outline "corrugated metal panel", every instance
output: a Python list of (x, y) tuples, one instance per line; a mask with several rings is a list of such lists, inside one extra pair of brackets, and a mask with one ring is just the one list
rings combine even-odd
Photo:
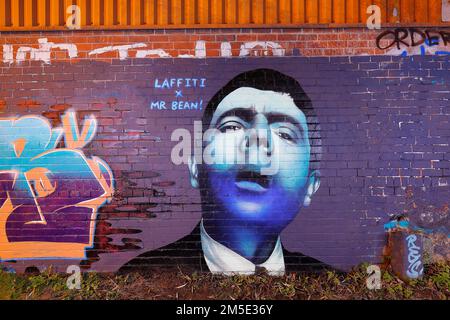
[(79, 6), (81, 13), (81, 28), (86, 29), (166, 28), (265, 27), (279, 27), (318, 25), (327, 27), (361, 25), (367, 20), (366, 10), (369, 5), (376, 4), (382, 9), (382, 23), (396, 25), (449, 25), (442, 21), (442, 0), (0, 0), (0, 30), (23, 30), (66, 29), (66, 20), (69, 15), (67, 8), (72, 5)]

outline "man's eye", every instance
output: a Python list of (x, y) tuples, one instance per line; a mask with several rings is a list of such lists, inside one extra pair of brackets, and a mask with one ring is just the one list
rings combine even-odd
[(282, 139), (287, 142), (292, 143), (296, 142), (298, 136), (297, 135), (295, 132), (288, 128), (281, 127), (281, 128), (276, 129), (275, 133)]
[(278, 136), (279, 136), (283, 139), (285, 140), (292, 141), (295, 139), (288, 134), (283, 132), (278, 132)]
[(234, 123), (235, 124), (226, 124), (220, 127), (219, 130), (223, 133), (224, 133), (232, 131), (236, 131), (242, 129), (242, 126), (238, 124)]

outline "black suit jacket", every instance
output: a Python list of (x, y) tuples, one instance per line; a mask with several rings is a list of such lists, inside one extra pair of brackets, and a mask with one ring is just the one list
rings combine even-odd
[[(142, 270), (147, 267), (182, 267), (201, 272), (210, 272), (204, 257), (201, 244), (200, 231), (200, 223), (190, 234), (177, 241), (166, 246), (158, 249), (146, 252), (140, 255), (127, 263), (120, 269), (121, 271)], [(332, 268), (320, 261), (300, 253), (294, 253), (287, 251), (283, 246), (283, 250), (286, 272), (315, 272), (327, 270), (332, 270)]]

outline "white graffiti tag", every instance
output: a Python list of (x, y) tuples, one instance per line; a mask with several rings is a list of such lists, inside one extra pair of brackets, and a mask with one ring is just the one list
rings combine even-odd
[(422, 265), (421, 258), (420, 247), (416, 246), (417, 236), (415, 235), (410, 235), (406, 238), (408, 249), (408, 261), (407, 276), (414, 279), (420, 277), (423, 273), (424, 270)]
[(147, 45), (143, 43), (137, 43), (129, 45), (108, 46), (96, 49), (89, 52), (89, 56), (94, 55), (100, 55), (109, 52), (118, 51), (119, 53), (119, 59), (122, 60), (126, 60), (128, 57), (128, 50), (138, 48), (146, 47)]
[(262, 49), (262, 55), (267, 56), (270, 49), (272, 52), (273, 56), (284, 56), (285, 54), (285, 49), (278, 44), (278, 43), (270, 41), (265, 42), (261, 41), (256, 41), (254, 42), (247, 42), (241, 45), (239, 56), (243, 57), (244, 56), (250, 56), (253, 51), (253, 55), (258, 56), (258, 49)]
[[(51, 51), (54, 49), (66, 50), (68, 54), (69, 58), (74, 58), (78, 56), (77, 46), (73, 44), (63, 43), (57, 43), (49, 42), (47, 38), (38, 39), (39, 48), (35, 48), (26, 46), (22, 46), (17, 50), (16, 57), (16, 62), (20, 64), (22, 62), (26, 60), (28, 53), (29, 53), (30, 60), (38, 61), (42, 61), (46, 64), (50, 64), (51, 55)], [(3, 45), (3, 55), (4, 53), (3, 62), (10, 64), (14, 62), (13, 55), (13, 47), (10, 45)]]
[[(78, 50), (77, 45), (69, 43), (59, 43), (49, 42), (47, 38), (38, 39), (39, 48), (27, 46), (20, 46), (17, 50), (14, 58), (14, 46), (10, 44), (4, 44), (0, 49), (0, 62), (11, 65), (15, 62), (19, 64), (27, 60), (36, 61), (41, 61), (47, 64), (51, 63), (52, 56), (51, 51), (55, 49), (66, 50), (69, 58), (74, 58), (78, 57)], [(127, 60), (130, 56), (130, 50), (135, 49), (135, 58), (172, 58), (171, 54), (161, 48), (150, 49), (146, 43), (134, 43), (123, 45), (114, 45), (106, 46), (94, 49), (88, 52), (88, 56), (99, 56), (93, 58), (101, 58), (101, 54), (118, 51), (118, 56), (120, 60)], [(271, 51), (273, 56), (284, 56), (286, 51), (279, 43), (268, 41), (269, 42), (256, 41), (254, 42), (246, 42), (240, 45), (239, 57), (250, 56), (268, 56)], [(195, 41), (194, 54), (179, 54), (173, 58), (207, 58), (207, 53), (206, 42), (202, 40)], [(221, 42), (219, 55), (222, 57), (229, 58), (233, 57), (231, 42)]]

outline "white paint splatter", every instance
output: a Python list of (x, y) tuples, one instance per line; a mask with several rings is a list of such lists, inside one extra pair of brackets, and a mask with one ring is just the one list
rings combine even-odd
[(77, 46), (73, 44), (54, 44), (52, 47), (52, 48), (56, 48), (62, 50), (67, 50), (69, 58), (74, 58), (78, 56), (78, 53)]
[(256, 42), (247, 42), (241, 45), (240, 49), (240, 53), (239, 56), (248, 56), (250, 55), (252, 50), (254, 50), (254, 55), (257, 56), (259, 51), (255, 51), (259, 47), (261, 47), (263, 51), (263, 55), (266, 56), (268, 55), (269, 49), (272, 51), (273, 56), (284, 56), (285, 54), (285, 49), (279, 44), (275, 42), (267, 41), (269, 42), (258, 41), (254, 41)]
[(195, 57), (198, 58), (205, 58), (206, 56), (206, 45), (205, 41), (200, 40), (196, 42), (195, 53)]
[(21, 47), (17, 50), (16, 57), (16, 61), (17, 63), (21, 63), (21, 62), (25, 61), (26, 57), (28, 52), (31, 52), (32, 48), (30, 47)]
[(3, 45), (3, 63), (5, 63), (12, 64), (14, 61), (13, 46), (11, 45)]
[(136, 51), (136, 58), (145, 58), (149, 56), (157, 56), (161, 58), (169, 58), (172, 56), (162, 49), (153, 49), (151, 50), (140, 50)]
[(228, 42), (222, 42), (221, 45), (221, 56), (224, 57), (232, 57), (232, 51), (231, 44)]
[[(42, 61), (47, 64), (51, 64), (51, 50), (55, 49), (66, 50), (69, 58), (73, 58), (78, 56), (78, 50), (76, 44), (64, 43), (57, 43), (49, 42), (47, 38), (38, 39), (39, 48), (35, 48), (27, 46), (19, 47), (16, 54), (16, 62), (20, 63), (27, 60), (28, 53), (30, 60), (38, 61)], [(255, 42), (248, 42), (241, 45), (239, 56), (247, 56), (253, 53), (255, 56), (262, 51), (262, 55), (267, 56), (271, 50), (273, 56), (285, 56), (285, 49), (275, 42)], [(129, 49), (144, 48), (148, 46), (144, 43), (136, 43), (127, 45), (107, 46), (96, 49), (89, 52), (88, 56), (99, 55), (109, 52), (118, 51), (120, 61), (129, 58)], [(150, 49), (148, 50), (136, 50), (136, 58), (154, 57), (165, 58), (172, 56), (163, 49)], [(185, 54), (178, 55), (179, 58), (207, 58), (206, 41), (200, 40), (195, 43), (195, 55)], [(13, 45), (3, 45), (3, 63), (14, 64), (14, 50)], [(220, 55), (223, 57), (232, 57), (232, 50), (230, 42), (222, 42), (220, 48)]]
[(195, 57), (194, 55), (186, 54), (180, 54), (176, 57), (179, 58), (195, 58)]
[(172, 56), (162, 49), (153, 49), (151, 50), (138, 50), (136, 53), (136, 58), (144, 58), (150, 56), (157, 56), (161, 58), (167, 58)]
[(119, 53), (119, 58), (120, 60), (124, 60), (128, 58), (128, 50), (138, 48), (146, 47), (147, 45), (143, 43), (134, 43), (136, 44), (126, 45), (112, 46), (108, 46), (96, 49), (89, 52), (89, 55), (99, 55), (108, 52), (118, 51)]
[(180, 54), (176, 57), (181, 58), (205, 58), (206, 56), (206, 45), (205, 41), (200, 40), (196, 42), (195, 51), (195, 55), (185, 54)]
[(61, 43), (56, 44), (52, 42), (48, 42), (48, 38), (38, 38), (39, 48), (26, 47), (24, 46), (19, 48), (16, 55), (16, 62), (19, 63), (25, 61), (27, 54), (30, 53), (30, 59), (36, 61), (42, 61), (47, 64), (50, 64), (51, 54), (51, 50), (54, 49), (67, 50), (69, 58), (77, 57), (78, 53), (77, 46), (73, 44), (69, 44)]

